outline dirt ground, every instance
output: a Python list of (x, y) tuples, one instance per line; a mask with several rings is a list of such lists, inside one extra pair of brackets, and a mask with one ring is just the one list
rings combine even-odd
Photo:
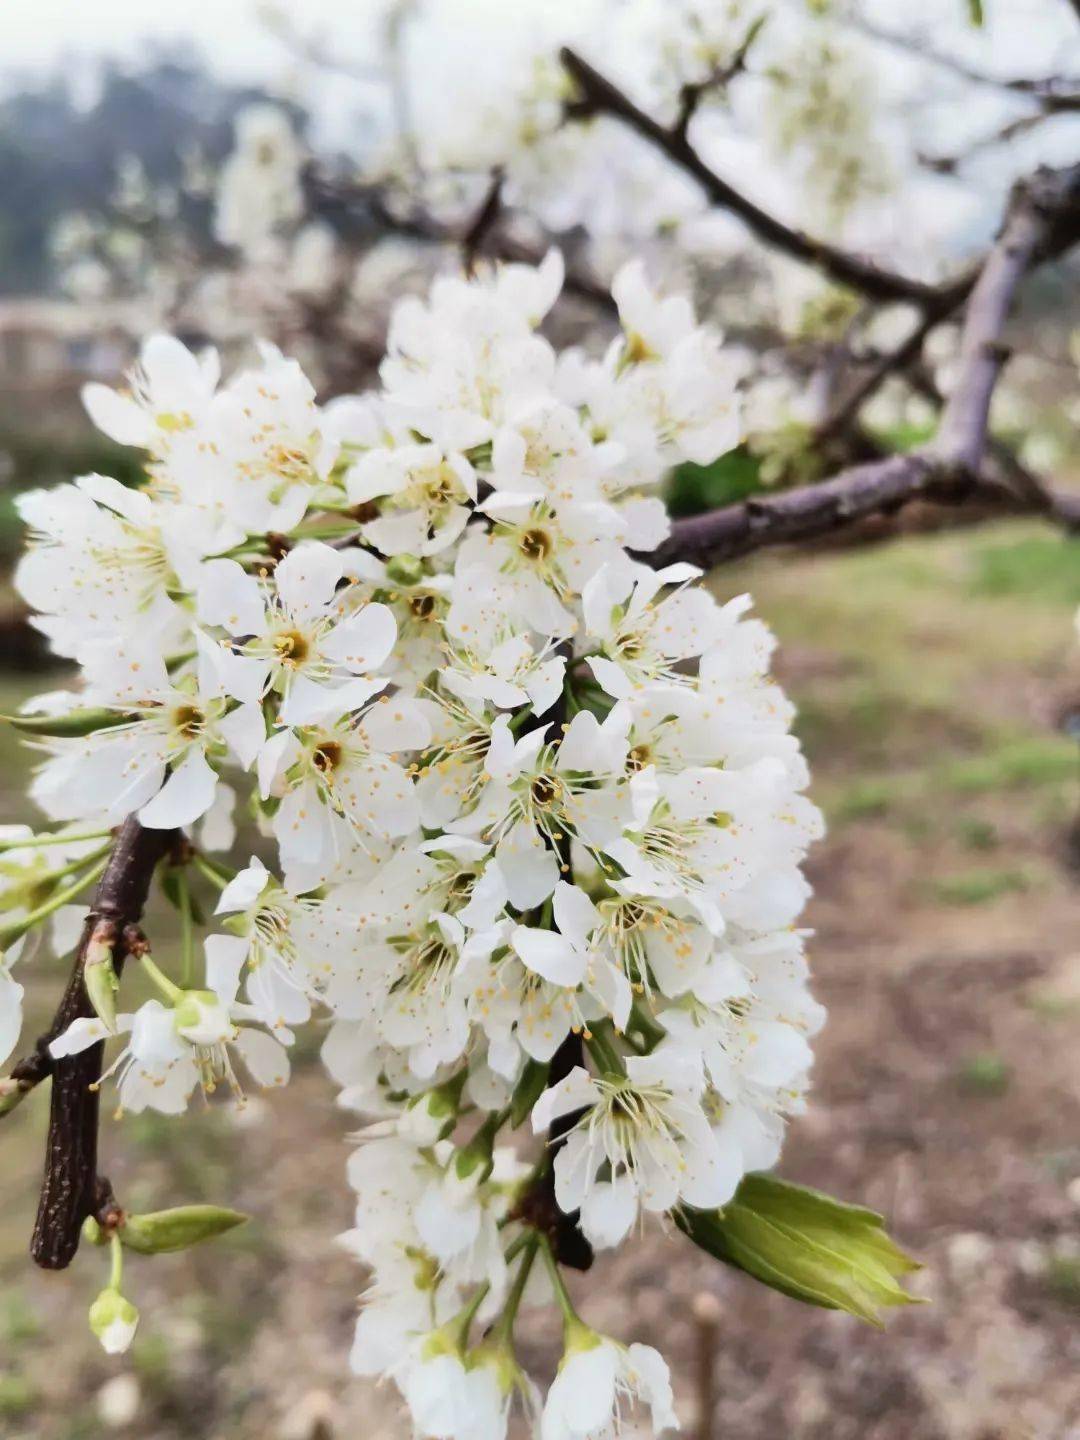
[[(1080, 696), (1073, 613), (1080, 600), (1080, 549), (1032, 530), (919, 540), (860, 554), (774, 559), (717, 576), (718, 593), (751, 589), (782, 640), (780, 670), (795, 699), (831, 836), (813, 854), (812, 963), (831, 1021), (819, 1039), (812, 1110), (791, 1128), (781, 1172), (885, 1212), (894, 1235), (924, 1262), (914, 1287), (929, 1303), (894, 1315), (881, 1333), (840, 1315), (806, 1309), (702, 1258), (682, 1239), (655, 1231), (598, 1267), (580, 1293), (586, 1318), (619, 1337), (656, 1343), (672, 1363), (686, 1432), (719, 1440), (1080, 1440), (1080, 879), (1069, 837), (1080, 807), (1076, 744), (1060, 734), (1061, 713)], [(150, 1440), (396, 1440), (409, 1434), (392, 1393), (349, 1379), (345, 1362), (360, 1275), (332, 1240), (351, 1220), (342, 1174), (348, 1124), (313, 1062), (284, 1095), (237, 1113), (218, 1104), (184, 1127), (153, 1118), (107, 1125), (104, 1143), (116, 1188), (138, 1209), (209, 1197), (250, 1211), (253, 1224), (200, 1253), (131, 1264), (131, 1288), (145, 1319), (130, 1357), (111, 1363), (91, 1344), (83, 1319), (103, 1267), (99, 1254), (83, 1255), (68, 1275), (35, 1275), (25, 1260), (45, 1108), (39, 1096), (5, 1124), (0, 1157), (0, 1434), (13, 1440), (85, 1440), (106, 1434)], [(551, 1344), (530, 1321), (529, 1348), (539, 1370), (553, 1363)], [(34, 1001), (43, 1010), (56, 977), (39, 977)], [(703, 1327), (708, 1295), (718, 1301), (716, 1332)], [(709, 1382), (716, 1402), (700, 1413)]]

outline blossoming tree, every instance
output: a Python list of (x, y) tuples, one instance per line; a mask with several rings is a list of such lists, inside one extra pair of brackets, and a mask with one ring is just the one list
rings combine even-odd
[[(75, 959), (52, 1025), (0, 1084), (0, 1115), (50, 1080), (51, 1117), (33, 1257), (48, 1269), (68, 1266), (82, 1238), (109, 1249), (109, 1276), (89, 1319), (106, 1350), (123, 1351), (138, 1324), (124, 1259), (198, 1244), (242, 1220), (221, 1206), (129, 1214), (98, 1165), (100, 1088), (115, 1085), (121, 1109), (183, 1115), (196, 1093), (285, 1084), (296, 1029), (324, 1024), (323, 1059), (346, 1107), (364, 1117), (347, 1168), (357, 1210), (345, 1245), (370, 1271), (351, 1357), (356, 1372), (394, 1378), (422, 1437), (501, 1437), (519, 1406), (546, 1440), (612, 1435), (627, 1407), (640, 1404), (657, 1432), (676, 1424), (666, 1364), (655, 1350), (597, 1334), (573, 1307), (563, 1274), (626, 1242), (654, 1215), (708, 1253), (799, 1299), (873, 1319), (909, 1298), (898, 1281), (913, 1266), (871, 1213), (771, 1177), (788, 1119), (803, 1109), (821, 1007), (811, 998), (799, 918), (809, 891), (800, 864), (821, 828), (786, 698), (768, 674), (773, 639), (744, 596), (716, 598), (699, 568), (771, 543), (808, 538), (895, 510), (913, 498), (1035, 509), (1075, 525), (1078, 507), (986, 444), (1004, 320), (1026, 270), (1062, 252), (1080, 235), (1080, 174), (1044, 171), (1015, 187), (998, 241), (974, 270), (933, 286), (794, 231), (730, 193), (687, 140), (695, 105), (716, 77), (682, 78), (684, 113), (662, 126), (572, 50), (558, 117), (604, 114), (633, 127), (757, 230), (872, 300), (904, 298), (921, 313), (914, 335), (963, 312), (958, 370), (932, 446), (906, 454), (865, 457), (825, 479), (671, 523), (661, 485), (679, 463), (711, 464), (743, 442), (742, 366), (684, 296), (657, 293), (641, 260), (621, 265), (602, 304), (617, 317), (605, 348), (557, 350), (542, 329), (568, 279), (560, 251), (444, 277), (394, 307), (377, 389), (320, 404), (299, 365), (264, 343), (257, 364), (222, 380), (218, 358), (160, 334), (147, 340), (125, 390), (88, 386), (86, 409), (108, 436), (145, 453), (146, 484), (134, 490), (98, 474), (20, 500), (31, 538), (16, 580), (55, 652), (79, 666), (77, 686), (39, 697), (15, 721), (42, 756), (31, 790), (50, 828), (10, 827), (0, 841), (6, 922), (0, 937), (0, 1055), (18, 1050), (24, 972), (39, 944)], [(563, 1328), (563, 1357), (545, 1398), (518, 1363), (514, 1327), (522, 1306), (548, 1306)], [(167, 965), (139, 921), (155, 882), (175, 908), (180, 958)], [(491, 234), (503, 173), (466, 237), (471, 260)], [(139, 966), (153, 996), (131, 1011), (125, 973)]]

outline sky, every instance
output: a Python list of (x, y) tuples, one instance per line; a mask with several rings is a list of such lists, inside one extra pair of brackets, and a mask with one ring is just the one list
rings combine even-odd
[[(214, 57), (216, 67), (239, 79), (257, 79), (285, 66), (284, 49), (260, 21), (258, 0), (195, 0), (195, 4), (147, 4), (145, 0), (40, 0), (17, 6), (9, 2), (0, 9), (0, 54), (5, 69), (28, 70), (39, 74), (63, 63), (65, 57), (109, 54), (128, 59), (141, 57), (152, 42), (190, 41)], [(351, 27), (341, 13), (349, 8), (334, 0), (304, 0), (305, 25), (336, 16), (335, 27), (340, 34)], [(364, 0), (351, 8), (364, 10)]]

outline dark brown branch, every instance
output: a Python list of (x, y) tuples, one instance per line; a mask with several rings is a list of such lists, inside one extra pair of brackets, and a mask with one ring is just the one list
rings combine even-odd
[(70, 980), (48, 1031), (37, 1042), (34, 1054), (13, 1071), (13, 1079), (25, 1075), (37, 1083), (51, 1074), (53, 1083), (43, 1182), (30, 1253), (38, 1265), (47, 1269), (65, 1269), (77, 1251), (82, 1221), (97, 1208), (98, 1180), (97, 1172), (98, 1092), (104, 1046), (101, 1042), (76, 1055), (53, 1061), (48, 1046), (77, 1019), (94, 1016), (83, 982), (85, 957), (92, 938), (114, 945), (114, 965), (118, 974), (132, 939), (129, 928), (141, 917), (155, 868), (174, 840), (173, 832), (144, 829), (133, 815), (124, 821), (86, 921)]
[[(1000, 236), (982, 267), (968, 305), (962, 333), (960, 372), (934, 444), (927, 449), (848, 468), (822, 483), (743, 503), (673, 523), (671, 538), (650, 559), (662, 564), (679, 557), (707, 565), (733, 559), (765, 546), (813, 539), (877, 515), (889, 514), (918, 498), (956, 505), (972, 499), (1001, 498), (1000, 490), (980, 470), (986, 450), (990, 399), (1003, 362), (1002, 334), (1020, 282), (1032, 265), (1064, 251), (1080, 237), (1080, 165), (1058, 171), (1043, 170), (1014, 188)], [(1025, 493), (1009, 496), (1010, 506), (1043, 515), (1070, 530), (1080, 530), (1080, 497), (1044, 489), (1037, 481)]]
[(630, 98), (573, 50), (563, 48), (560, 60), (578, 88), (579, 99), (568, 108), (571, 115), (581, 117), (605, 113), (619, 119), (695, 178), (712, 203), (737, 215), (760, 241), (817, 268), (838, 283), (845, 284), (869, 298), (882, 301), (910, 301), (925, 308), (958, 303), (969, 292), (977, 272), (972, 272), (940, 287), (887, 270), (783, 223), (738, 191), (706, 164), (678, 127), (666, 127), (638, 107)]
[(493, 234), (501, 213), (504, 179), (501, 169), (496, 169), (491, 178), (489, 186), (473, 220), (468, 227), (462, 240), (462, 247), (464, 266), (467, 275), (473, 275), (477, 258), (481, 253), (485, 243)]
[[(429, 244), (464, 247), (477, 220), (470, 221), (465, 230), (444, 222), (417, 205), (404, 210), (395, 205), (380, 186), (332, 179), (310, 166), (303, 178), (307, 202), (314, 213), (326, 221), (339, 237), (352, 243), (365, 241), (372, 244), (385, 232), (389, 231)], [(501, 228), (494, 233), (488, 228), (483, 247), (492, 257), (506, 262), (540, 265), (546, 250), (510, 236)], [(603, 312), (615, 314), (616, 306), (608, 288), (588, 275), (568, 267), (564, 283), (564, 291), (594, 305)], [(559, 245), (563, 237), (553, 235), (550, 242)]]
[(724, 90), (745, 70), (749, 53), (768, 20), (768, 13), (762, 13), (751, 22), (742, 40), (736, 48), (727, 64), (714, 70), (702, 80), (683, 84), (679, 97), (679, 109), (673, 129), (674, 133), (685, 139), (691, 122), (705, 96), (711, 92)]

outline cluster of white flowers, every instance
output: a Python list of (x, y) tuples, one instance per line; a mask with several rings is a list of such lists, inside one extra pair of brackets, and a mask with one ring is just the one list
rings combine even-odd
[[(89, 386), (85, 403), (107, 435), (146, 451), (148, 484), (136, 491), (98, 474), (20, 500), (33, 537), (16, 579), (56, 651), (80, 664), (80, 687), (35, 702), (43, 760), (32, 794), (71, 846), (94, 847), (125, 816), (190, 835), (178, 903), (191, 921), (189, 882), (215, 891), (217, 923), (198, 957), (187, 924), (183, 975), (171, 978), (144, 956), (156, 995), (134, 1013), (76, 1022), (52, 1047), (62, 1057), (115, 1032), (126, 1037), (113, 1064), (123, 1108), (181, 1112), (200, 1086), (283, 1083), (295, 1028), (314, 1015), (331, 1018), (323, 1056), (347, 1106), (368, 1117), (348, 1169), (358, 1208), (347, 1246), (372, 1269), (352, 1352), (357, 1372), (392, 1374), (423, 1437), (503, 1437), (516, 1398), (536, 1416), (544, 1440), (612, 1435), (626, 1403), (644, 1402), (658, 1431), (674, 1423), (666, 1366), (655, 1350), (601, 1338), (573, 1313), (541, 1207), (575, 1216), (593, 1248), (615, 1247), (647, 1216), (724, 1205), (745, 1173), (775, 1163), (786, 1116), (801, 1109), (821, 1008), (810, 998), (798, 916), (809, 891), (799, 864), (820, 827), (785, 697), (767, 675), (773, 639), (744, 596), (720, 604), (689, 565), (646, 563), (670, 530), (658, 486), (679, 461), (709, 462), (741, 439), (734, 367), (683, 298), (657, 298), (636, 262), (615, 279), (621, 328), (602, 355), (555, 351), (538, 329), (562, 287), (562, 259), (552, 252), (540, 267), (509, 266), (471, 281), (447, 277), (395, 310), (378, 392), (320, 406), (299, 367), (264, 345), (258, 365), (221, 384), (216, 360), (161, 336), (147, 341), (127, 392)], [(567, 1348), (545, 1402), (517, 1365), (512, 1334), (518, 1307), (553, 1299), (562, 1308)], [(0, 1052), (15, 1046), (18, 987), (0, 964)], [(236, 872), (217, 858), (240, 826), (264, 856)], [(8, 853), (34, 866), (47, 847)], [(514, 1146), (513, 1128), (542, 1139)]]

